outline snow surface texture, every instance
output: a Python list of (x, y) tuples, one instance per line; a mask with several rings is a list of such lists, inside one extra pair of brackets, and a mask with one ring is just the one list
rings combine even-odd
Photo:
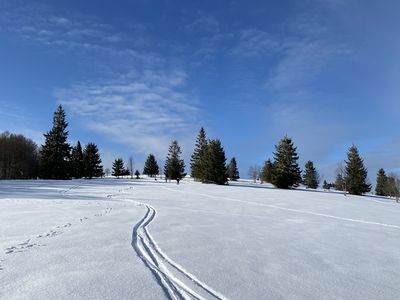
[(103, 180), (43, 181), (0, 181), (0, 292), (0, 299), (292, 299), (400, 299), (400, 205), (383, 198), (349, 196), (332, 192), (273, 189), (269, 186), (241, 182), (226, 186), (205, 185), (186, 180), (179, 185), (146, 179), (136, 180)]

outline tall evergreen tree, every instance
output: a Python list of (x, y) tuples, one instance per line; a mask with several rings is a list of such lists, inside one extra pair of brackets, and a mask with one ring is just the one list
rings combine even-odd
[(229, 179), (235, 181), (240, 178), (239, 171), (238, 172), (237, 162), (235, 157), (233, 157), (230, 162), (227, 168), (227, 174)]
[(367, 182), (367, 170), (364, 165), (363, 159), (359, 155), (358, 149), (353, 144), (349, 149), (347, 155), (348, 157), (346, 162), (345, 173), (345, 178), (346, 190), (351, 194), (360, 195), (371, 190), (371, 186)]
[(228, 179), (227, 173), (225, 152), (221, 144), (220, 140), (217, 139), (208, 141), (208, 144), (206, 156), (206, 162), (204, 170), (204, 181), (207, 182), (222, 185), (227, 183)]
[(121, 176), (123, 176), (125, 173), (126, 172), (124, 168), (124, 163), (122, 158), (118, 158), (113, 162), (112, 169), (112, 176), (114, 176), (118, 178)]
[(159, 172), (159, 167), (156, 160), (155, 156), (153, 154), (149, 154), (149, 155), (145, 163), (143, 174), (152, 177), (158, 174)]
[(204, 181), (204, 170), (206, 162), (205, 161), (205, 156), (207, 152), (208, 143), (206, 138), (206, 134), (204, 129), (205, 128), (201, 127), (196, 142), (194, 151), (191, 157), (191, 176), (196, 180)]
[(383, 168), (382, 168), (378, 171), (376, 180), (377, 180), (375, 189), (376, 195), (385, 196), (387, 196), (387, 192), (385, 188), (386, 187), (387, 177)]
[(319, 183), (319, 176), (317, 171), (316, 170), (312, 161), (308, 161), (305, 165), (305, 170), (303, 176), (303, 184), (308, 188), (316, 189), (318, 187)]
[(71, 173), (72, 177), (77, 178), (82, 178), (84, 175), (83, 155), (83, 154), (81, 145), (79, 140), (76, 146), (72, 148), (71, 161)]
[(164, 168), (164, 173), (166, 177), (166, 179), (175, 180), (176, 180), (178, 184), (181, 179), (186, 176), (185, 170), (185, 166), (184, 161), (180, 158), (181, 152), (180, 146), (179, 146), (177, 141), (175, 140), (174, 140), (169, 147), (169, 149)]
[(265, 161), (260, 173), (261, 181), (264, 182), (271, 183), (272, 181), (273, 165), (270, 159), (269, 159)]
[(61, 105), (59, 105), (53, 116), (53, 126), (51, 130), (44, 134), (45, 142), (41, 149), (40, 154), (41, 177), (45, 179), (70, 179), (70, 146), (67, 142), (68, 135), (66, 117), (65, 112)]
[(99, 152), (97, 147), (94, 143), (90, 143), (86, 145), (86, 146), (83, 153), (83, 157), (84, 175), (85, 177), (90, 179), (94, 177), (99, 177), (103, 176), (103, 166), (100, 164), (102, 163)]
[(277, 146), (275, 146), (276, 150), (274, 154), (274, 160), (272, 178), (272, 182), (275, 186), (279, 188), (283, 188), (287, 189), (294, 186), (298, 186), (301, 181), (301, 172), (297, 162), (299, 158), (296, 151), (297, 149), (294, 145), (292, 141), (289, 137), (285, 136), (281, 140)]

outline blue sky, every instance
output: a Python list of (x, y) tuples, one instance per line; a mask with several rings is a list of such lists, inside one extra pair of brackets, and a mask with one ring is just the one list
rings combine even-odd
[(106, 167), (115, 158), (133, 155), (139, 169), (148, 153), (152, 152), (163, 162), (170, 139), (179, 139), (187, 165), (199, 127), (204, 126), (209, 138), (221, 138), (228, 157), (236, 156), (243, 178), (251, 164), (260, 164), (272, 155), (275, 145), (284, 134), (292, 137), (298, 149), (301, 164), (310, 159), (314, 161), (323, 178), (331, 180), (338, 162), (345, 159), (346, 150), (353, 142), (357, 145), (369, 169), (369, 178), (374, 181), (377, 168), (383, 167), (390, 171), (400, 171), (400, 36), (399, 1), (311, 0), (295, 1), (119, 1), (0, 1), (0, 130), (25, 134), (39, 143), (43, 141), (42, 134), (51, 127), (52, 114), (59, 102), (66, 108), (71, 142), (95, 142), (100, 147)]

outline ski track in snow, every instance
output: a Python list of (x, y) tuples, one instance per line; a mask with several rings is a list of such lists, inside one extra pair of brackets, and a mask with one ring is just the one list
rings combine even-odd
[(400, 229), (400, 226), (392, 224), (388, 224), (384, 223), (369, 221), (357, 219), (342, 217), (326, 214), (309, 211), (278, 206), (272, 204), (268, 204), (249, 201), (225, 197), (221, 197), (212, 195), (205, 194), (192, 192), (176, 190), (170, 188), (164, 187), (164, 189), (171, 191), (184, 193), (201, 196), (216, 199), (231, 201), (244, 203), (256, 205), (273, 208), (292, 212), (297, 213), (305, 214), (334, 219), (348, 222), (361, 223), (359, 224), (374, 225), (379, 226), (396, 229)]
[[(143, 262), (151, 271), (169, 299), (199, 299), (199, 300), (211, 298), (223, 300), (228, 298), (214, 290), (205, 283), (201, 281), (195, 276), (187, 271), (181, 266), (175, 262), (162, 251), (148, 231), (147, 227), (154, 219), (156, 215), (156, 210), (151, 206), (147, 204), (135, 201), (137, 205), (147, 208), (145, 216), (134, 226), (132, 234), (132, 246), (137, 254)], [(174, 271), (182, 275), (184, 279), (179, 279), (174, 273)], [(200, 292), (206, 296), (199, 295)], [(173, 268), (168, 268), (169, 265)]]

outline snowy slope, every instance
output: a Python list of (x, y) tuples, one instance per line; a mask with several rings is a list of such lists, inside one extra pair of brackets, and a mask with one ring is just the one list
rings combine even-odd
[(400, 206), (389, 200), (312, 191), (286, 191), (244, 182), (226, 186), (207, 185), (186, 181), (179, 185), (151, 180), (132, 181), (107, 179), (90, 181), (80, 180), (55, 182), (51, 181), (0, 181), (0, 288), (0, 299), (186, 299), (400, 299)]

